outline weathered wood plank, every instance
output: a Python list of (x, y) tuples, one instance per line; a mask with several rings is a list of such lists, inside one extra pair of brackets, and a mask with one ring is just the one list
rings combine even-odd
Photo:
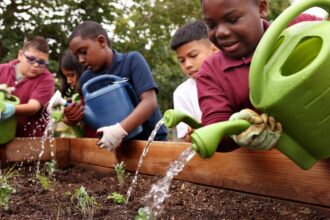
[[(307, 171), (301, 169), (277, 150), (262, 152), (255, 152), (244, 149), (240, 149), (233, 152), (227, 153), (216, 153), (211, 159), (203, 160), (197, 155), (186, 165), (183, 172), (176, 178), (197, 183), (220, 187), (274, 197), (293, 200), (330, 207), (330, 160), (319, 161), (314, 167)], [(170, 162), (176, 158), (183, 150), (189, 147), (189, 143), (154, 142), (150, 148), (141, 168), (141, 173), (164, 175)], [(121, 149), (120, 155), (120, 159), (125, 161), (128, 170), (134, 171), (144, 146), (146, 142), (138, 141), (133, 141)]]
[(74, 139), (70, 139), (70, 160), (73, 162), (86, 163), (86, 164), (102, 166), (111, 168), (112, 167), (117, 163), (116, 155), (113, 153), (105, 149), (101, 149), (96, 145), (97, 139), (89, 138), (76, 138)]
[(56, 139), (52, 141), (48, 140), (45, 141), (44, 146), (42, 146), (40, 138), (18, 138), (5, 145), (0, 148), (0, 154), (1, 162), (7, 163), (12, 162), (30, 162), (39, 160), (44, 161), (53, 159), (57, 160), (59, 167), (65, 167), (70, 164), (69, 155), (70, 150), (69, 145), (69, 140), (64, 138), (60, 139)]

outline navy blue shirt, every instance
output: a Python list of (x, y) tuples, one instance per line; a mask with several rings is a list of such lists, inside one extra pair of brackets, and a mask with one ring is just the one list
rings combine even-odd
[[(131, 52), (123, 54), (113, 50), (113, 58), (112, 63), (110, 69), (104, 72), (100, 72), (96, 73), (89, 69), (85, 71), (82, 75), (80, 79), (80, 84), (81, 88), (89, 80), (97, 76), (105, 74), (115, 75), (123, 78), (127, 78), (130, 83), (138, 96), (147, 91), (153, 89), (158, 93), (158, 88), (152, 76), (152, 73), (144, 57), (138, 52)], [(147, 140), (152, 131), (155, 127), (156, 123), (163, 117), (158, 106), (155, 111), (147, 121), (143, 125), (143, 131), (137, 136), (133, 139), (143, 140)], [(167, 128), (163, 125), (159, 130), (156, 135), (155, 140), (162, 141), (167, 141)]]

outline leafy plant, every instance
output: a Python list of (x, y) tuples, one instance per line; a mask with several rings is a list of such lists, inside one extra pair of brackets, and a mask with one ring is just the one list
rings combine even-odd
[(134, 220), (147, 220), (149, 219), (146, 212), (145, 212), (144, 208), (139, 208), (138, 213), (134, 218)]
[(111, 193), (113, 194), (107, 196), (107, 199), (112, 200), (114, 203), (119, 204), (124, 204), (125, 200), (125, 198), (122, 194), (115, 192)]
[(51, 186), (52, 180), (57, 169), (57, 164), (55, 160), (52, 160), (45, 163), (43, 169), (39, 172), (37, 172), (36, 177), (36, 178), (39, 182), (43, 188), (45, 190), (49, 190)]
[(41, 173), (37, 173), (36, 176), (36, 178), (39, 182), (43, 188), (45, 190), (49, 190), (51, 185), (51, 181), (48, 177)]
[[(82, 186), (78, 189), (75, 189), (75, 191), (73, 195), (71, 197), (71, 201), (72, 203), (76, 203), (77, 208), (78, 208), (83, 216), (88, 218), (92, 218), (96, 209), (97, 209), (97, 202), (95, 198), (91, 196), (89, 196), (84, 186)], [(70, 193), (66, 192), (67, 195), (70, 195), (68, 194)]]
[(3, 208), (4, 210), (8, 210), (9, 206), (9, 202), (10, 196), (11, 194), (16, 192), (16, 189), (9, 184), (9, 180), (16, 176), (17, 174), (17, 170), (14, 170), (15, 166), (16, 165), (14, 165), (3, 173), (3, 176), (0, 172), (0, 208)]
[(47, 161), (44, 166), (45, 173), (49, 176), (47, 177), (51, 177), (49, 178), (53, 177), (57, 169), (57, 162), (54, 160), (50, 160), (52, 161)]
[(117, 175), (117, 177), (119, 184), (121, 187), (124, 186), (126, 177), (125, 170), (125, 165), (123, 161), (121, 163), (117, 163), (114, 167)]

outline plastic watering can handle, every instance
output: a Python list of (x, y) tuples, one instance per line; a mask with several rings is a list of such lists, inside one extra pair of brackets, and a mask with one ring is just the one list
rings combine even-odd
[(250, 71), (250, 88), (254, 88), (252, 92), (258, 93), (262, 92), (258, 82), (263, 81), (262, 79), (266, 76), (261, 71), (265, 65), (272, 52), (272, 46), (279, 36), (283, 30), (287, 28), (289, 23), (302, 12), (312, 7), (320, 7), (326, 10), (330, 14), (330, 0), (305, 0), (299, 2), (292, 5), (282, 12), (278, 18), (277, 17), (270, 27), (265, 33), (258, 45), (254, 53), (253, 60), (251, 64)]
[(88, 90), (88, 88), (96, 83), (101, 82), (107, 80), (113, 81), (111, 82), (114, 83), (118, 83), (125, 82), (128, 80), (114, 75), (110, 75), (106, 74), (105, 75), (101, 75), (92, 79), (88, 80), (84, 85), (82, 89), (82, 91), (85, 97), (85, 94), (89, 93)]
[[(330, 0), (306, 0), (292, 5), (282, 12), (280, 16), (272, 23), (270, 27), (265, 33), (258, 45), (254, 54), (252, 62), (250, 68), (250, 76), (249, 83), (251, 88), (250, 93), (251, 101), (253, 105), (255, 104), (252, 98), (256, 94), (261, 94), (263, 89), (259, 82), (265, 82), (265, 78), (269, 76), (263, 72), (264, 67), (272, 54), (274, 44), (284, 29), (286, 29), (289, 23), (302, 12), (312, 7), (320, 7), (324, 9), (329, 13), (330, 11)], [(276, 146), (279, 150), (303, 169), (308, 169), (312, 167), (317, 161), (312, 155), (305, 150), (287, 134), (283, 133), (280, 138)]]
[(183, 122), (187, 124), (192, 128), (200, 128), (202, 124), (192, 117), (178, 110), (173, 109), (169, 109), (164, 113), (163, 120), (166, 127), (171, 128), (175, 127), (175, 126), (181, 122)]

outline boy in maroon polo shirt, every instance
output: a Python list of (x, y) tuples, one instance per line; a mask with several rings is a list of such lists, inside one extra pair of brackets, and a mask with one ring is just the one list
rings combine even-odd
[[(249, 99), (249, 70), (252, 56), (257, 45), (265, 31), (269, 25), (265, 20), (267, 13), (268, 4), (267, 0), (201, 0), (203, 13), (205, 22), (208, 27), (208, 33), (209, 39), (221, 50), (205, 61), (200, 69), (197, 79), (197, 86), (200, 106), (202, 113), (202, 122), (203, 126), (222, 121), (244, 118), (253, 124), (250, 128), (240, 134), (232, 137), (237, 144), (236, 144), (229, 138), (220, 145), (219, 151), (229, 151), (238, 147), (237, 145), (249, 147), (253, 149), (267, 150), (274, 146), (280, 135), (282, 129), (280, 124), (272, 117), (265, 114), (259, 115), (249, 109), (254, 109)], [(320, 20), (313, 18), (311, 19), (307, 17), (302, 20)]]
[(2, 64), (0, 66), (0, 84), (2, 83), (7, 84), (8, 87), (13, 87), (16, 89), (11, 93), (20, 99), (20, 104), (12, 108), (8, 107), (7, 118), (14, 114), (16, 115), (18, 120), (16, 136), (19, 137), (42, 137), (46, 124), (46, 119), (41, 116), (43, 107), (48, 103), (54, 92), (54, 79), (51, 73), (47, 70), (49, 51), (49, 47), (47, 42), (43, 37), (37, 36), (24, 42), (23, 48), (18, 53), (18, 59), (13, 60), (8, 63)]

